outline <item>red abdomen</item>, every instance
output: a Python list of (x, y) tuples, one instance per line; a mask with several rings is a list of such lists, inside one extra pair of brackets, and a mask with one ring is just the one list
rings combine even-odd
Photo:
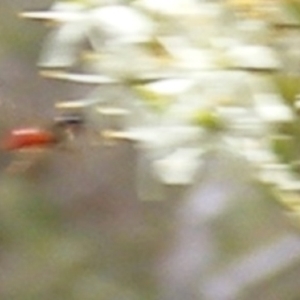
[(4, 139), (1, 143), (1, 148), (5, 150), (19, 150), (27, 148), (38, 148), (50, 146), (56, 142), (56, 138), (54, 134), (50, 131), (45, 130), (40, 128), (22, 128), (16, 129), (11, 131)]

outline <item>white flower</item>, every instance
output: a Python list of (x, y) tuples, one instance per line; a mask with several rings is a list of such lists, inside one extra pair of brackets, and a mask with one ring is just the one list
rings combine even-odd
[[(295, 180), (288, 177), (289, 171), (281, 167), (279, 159), (270, 146), (268, 138), (272, 136), (276, 124), (293, 121), (295, 117), (291, 109), (287, 106), (274, 85), (261, 72), (279, 70), (284, 67), (277, 52), (267, 45), (268, 27), (264, 21), (231, 19), (228, 29), (223, 18), (226, 14), (225, 3), (207, 3), (194, 0), (138, 0), (123, 6), (112, 0), (90, 0), (85, 3), (59, 2), (52, 6), (50, 11), (22, 14), (29, 18), (54, 21), (54, 25), (42, 48), (39, 66), (51, 68), (64, 68), (65, 72), (43, 72), (49, 77), (92, 85), (96, 87), (86, 98), (73, 102), (56, 104), (58, 109), (82, 109), (86, 115), (90, 126), (101, 132), (105, 138), (126, 139), (134, 142), (139, 151), (140, 163), (138, 169), (154, 184), (191, 184), (195, 178), (196, 171), (201, 168), (202, 154), (221, 145), (249, 161), (264, 181), (268, 181), (272, 169), (276, 168), (274, 183), (281, 187), (296, 186)], [(299, 54), (296, 48), (290, 51), (290, 64), (294, 63)], [(70, 73), (74, 66), (86, 74)], [(85, 49), (87, 42), (91, 48), (87, 55)], [(261, 71), (259, 75), (252, 70)], [(159, 23), (154, 17), (159, 17)]]

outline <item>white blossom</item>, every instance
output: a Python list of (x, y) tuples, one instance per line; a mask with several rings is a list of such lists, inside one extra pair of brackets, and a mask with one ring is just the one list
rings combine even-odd
[[(270, 141), (274, 135), (277, 124), (290, 123), (295, 120), (295, 115), (266, 73), (286, 69), (286, 64), (282, 60), (283, 53), (270, 46), (270, 36), (268, 20), (250, 17), (252, 13), (266, 12), (274, 24), (287, 25), (288, 21), (276, 20), (277, 8), (265, 7), (260, 10), (254, 5), (248, 13), (243, 14), (243, 8), (237, 8), (237, 14), (231, 14), (235, 7), (227, 3), (186, 0), (167, 1), (137, 0), (127, 4), (116, 1), (95, 1), (79, 3), (57, 2), (46, 12), (35, 12), (23, 13), (24, 17), (41, 20), (54, 21), (41, 52), (39, 63), (41, 67), (65, 69), (62, 71), (42, 71), (44, 76), (95, 86), (94, 90), (84, 99), (56, 104), (58, 109), (80, 109), (86, 114), (90, 126), (102, 133), (102, 138), (128, 140), (134, 143), (140, 153), (138, 171), (142, 178), (142, 171), (154, 187), (155, 181), (169, 185), (176, 184), (190, 185), (195, 179), (195, 174), (201, 170), (203, 155), (215, 147), (222, 147), (243, 157), (253, 165), (257, 178), (282, 187), (299, 185), (286, 166), (282, 164), (273, 150)], [(294, 46), (287, 54), (290, 64), (297, 60), (299, 52)], [(280, 45), (285, 43), (284, 37), (275, 41)], [(82, 73), (71, 72), (75, 65)], [(270, 180), (272, 171), (275, 177)], [(90, 49), (84, 47), (88, 42)]]

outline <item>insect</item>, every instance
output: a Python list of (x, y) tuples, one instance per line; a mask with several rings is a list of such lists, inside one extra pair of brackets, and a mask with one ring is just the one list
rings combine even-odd
[(68, 137), (67, 133), (73, 133), (77, 132), (80, 127), (82, 127), (83, 122), (83, 118), (78, 115), (63, 115), (56, 118), (55, 119), (53, 124), (49, 128), (35, 127), (23, 127), (11, 130), (4, 138), (1, 143), (1, 148), (4, 150), (11, 151), (24, 149), (29, 148), (39, 148), (50, 147), (65, 141)]
[(6, 170), (11, 173), (17, 173), (26, 171), (45, 155), (46, 152), (60, 145), (64, 145), (67, 141), (72, 139), (79, 133), (81, 128), (83, 127), (84, 121), (81, 115), (77, 114), (72, 114), (68, 115), (62, 115), (55, 118), (49, 126), (43, 127), (36, 126), (16, 128), (11, 130), (4, 136), (0, 142), (0, 146), (1, 150), (14, 154), (14, 158)]

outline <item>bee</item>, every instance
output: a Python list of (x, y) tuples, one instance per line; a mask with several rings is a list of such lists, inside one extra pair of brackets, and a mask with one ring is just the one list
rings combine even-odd
[(54, 119), (54, 123), (49, 128), (35, 127), (23, 127), (14, 129), (9, 132), (4, 138), (1, 143), (1, 149), (9, 151), (19, 150), (27, 148), (38, 148), (51, 147), (55, 145), (66, 141), (71, 134), (76, 134), (83, 124), (83, 120), (82, 116), (78, 115), (62, 115)]
[(58, 146), (63, 145), (69, 140), (73, 139), (80, 131), (84, 123), (83, 117), (78, 114), (70, 115), (63, 115), (56, 117), (50, 125), (45, 127), (37, 126), (15, 128), (9, 131), (0, 142), (0, 146), (1, 150), (14, 154), (15, 158), (10, 164), (7, 169), (8, 172), (16, 173), (26, 171), (41, 158), (42, 158), (47, 150), (51, 150)]

